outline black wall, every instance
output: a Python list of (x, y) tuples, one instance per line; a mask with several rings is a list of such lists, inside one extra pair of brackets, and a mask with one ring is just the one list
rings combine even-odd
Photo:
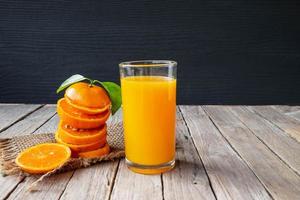
[(187, 1), (169, 0), (165, 1), (141, 0), (128, 1), (114, 0), (103, 1), (99, 0), (1, 0), (0, 9), (0, 102), (54, 103), (58, 97), (54, 92), (63, 80), (72, 74), (79, 73), (95, 79), (119, 81), (118, 63), (122, 61), (141, 59), (172, 59), (178, 61), (178, 104), (300, 104), (300, 1), (285, 1), (201, 0)]

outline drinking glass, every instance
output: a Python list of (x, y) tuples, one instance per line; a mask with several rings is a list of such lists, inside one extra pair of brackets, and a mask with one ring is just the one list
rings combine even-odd
[(175, 165), (175, 132), (176, 110), (176, 79), (177, 63), (174, 61), (160, 60), (143, 60), (135, 61), (123, 62), (119, 64), (121, 84), (124, 133), (125, 147), (126, 163), (129, 169), (135, 172), (145, 174), (158, 174), (171, 170)]

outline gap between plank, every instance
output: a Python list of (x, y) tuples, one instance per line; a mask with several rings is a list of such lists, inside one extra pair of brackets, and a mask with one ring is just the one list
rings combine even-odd
[(43, 104), (39, 106), (33, 110), (25, 114), (13, 122), (7, 126), (1, 129), (0, 132), (0, 133), (6, 130), (11, 127), (15, 124), (25, 119), (25, 118), (33, 113), (38, 110), (45, 106), (45, 104)]
[[(108, 187), (109, 188), (105, 191), (106, 195), (102, 198), (109, 199), (111, 198), (112, 191), (115, 183), (115, 181), (119, 167), (121, 159), (117, 159), (119, 160), (114, 160), (115, 163), (112, 163), (114, 167), (113, 172), (109, 177), (108, 177), (107, 173), (105, 177), (106, 179), (106, 183), (103, 184), (106, 184)], [(66, 181), (65, 187), (60, 195), (58, 199), (65, 199), (64, 196), (65, 198), (64, 194), (66, 193), (66, 189), (68, 192), (68, 187), (73, 178), (73, 177), (77, 175), (74, 173), (79, 172), (77, 171), (81, 169), (75, 169), (72, 174), (72, 175), (67, 182)], [(107, 162), (111, 162), (113, 161), (109, 161)]]
[[(261, 139), (256, 135), (254, 131), (253, 131), (241, 120), (240, 119), (231, 109), (228, 110), (245, 126), (257, 139), (261, 142), (274, 154), (278, 157), (280, 161), (281, 161), (289, 168), (294, 172), (300, 177), (300, 174), (291, 167), (275, 152)], [(256, 114), (258, 113), (254, 113), (252, 114)], [(271, 125), (273, 125), (272, 122)], [(269, 122), (268, 120), (267, 122)]]
[(59, 198), (60, 200), (63, 195), (71, 179), (75, 173), (75, 170), (73, 170), (71, 175), (66, 184), (66, 185), (59, 196), (58, 200)]
[(181, 114), (183, 121), (187, 129), (189, 134), (194, 147), (201, 162), (206, 175), (207, 176), (209, 185), (216, 200), (217, 200), (217, 195), (216, 197), (215, 191), (212, 185), (210, 178), (203, 162), (199, 152), (198, 153), (198, 149), (197, 149), (190, 131), (189, 126), (188, 126), (183, 114), (181, 110), (180, 106), (178, 106), (179, 113)]
[[(24, 182), (27, 177), (25, 175), (15, 186), (8, 194), (4, 199), (8, 199), (10, 196), (17, 188), (22, 182)], [(56, 113), (54, 114), (48, 119), (33, 131), (29, 134), (33, 134), (45, 124), (50, 120), (56, 115)], [(45, 103), (44, 105), (42, 105), (33, 111), (29, 113), (21, 120), (23, 120), (31, 114), (36, 111), (40, 109), (46, 105)], [(20, 120), (16, 122), (22, 121)]]
[[(221, 130), (218, 127), (210, 116), (205, 109), (204, 107), (203, 110), (216, 129), (217, 129), (220, 134), (225, 140), (233, 150), (241, 159), (246, 165), (258, 180), (264, 188), (267, 193), (270, 197), (271, 199), (275, 199), (274, 198), (271, 194), (267, 189), (263, 183), (251, 168), (238, 152), (231, 144), (227, 138), (223, 135)], [(235, 114), (234, 117), (236, 117)], [(247, 128), (248, 130), (248, 127)]]
[(121, 160), (120, 158), (118, 161), (118, 163), (116, 169), (114, 172), (113, 176), (113, 180), (112, 181), (109, 189), (108, 198), (106, 199), (111, 200), (111, 198), (112, 192), (114, 187), (117, 174), (118, 173)]
[[(293, 137), (287, 132), (286, 131), (276, 124), (272, 122), (272, 121), (265, 117), (254, 109), (251, 109), (251, 111), (255, 112), (255, 113), (272, 124), (276, 127), (283, 131), (286, 135), (294, 140), (297, 140), (295, 141), (300, 142), (295, 138)], [(275, 111), (275, 112), (279, 112), (281, 114), (278, 110), (273, 108)], [(289, 116), (287, 115), (287, 117), (291, 117)], [(293, 116), (292, 119), (294, 119)], [(284, 115), (286, 116), (285, 113)]]
[(19, 184), (14, 185), (16, 186), (2, 199), (4, 200), (8, 199), (10, 196), (16, 189), (19, 185), (20, 184), (25, 181), (26, 177), (25, 176), (21, 176), (23, 177), (20, 177), (20, 179), (18, 183)]
[(164, 193), (164, 187), (163, 176), (163, 172), (160, 176), (162, 189), (162, 200), (165, 200)]
[(55, 112), (52, 116), (43, 123), (32, 132), (29, 134), (33, 134), (38, 130), (49, 121), (54, 117), (55, 117), (56, 113)]

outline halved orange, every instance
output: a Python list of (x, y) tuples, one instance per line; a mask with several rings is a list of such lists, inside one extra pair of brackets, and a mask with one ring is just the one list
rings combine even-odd
[(106, 122), (110, 115), (110, 110), (106, 110), (106, 111), (100, 114), (93, 115), (89, 115), (84, 113), (79, 112), (76, 110), (72, 109), (68, 104), (65, 99), (66, 98), (62, 98), (58, 101), (57, 106), (57, 110), (59, 117), (60, 115), (61, 120), (70, 125), (73, 127), (85, 129), (89, 129), (101, 127)]
[(75, 106), (81, 110), (89, 112), (89, 111), (93, 112), (89, 114), (95, 114), (94, 110), (97, 113), (105, 111), (107, 108), (107, 106), (110, 106), (111, 102), (109, 97), (106, 91), (102, 87), (95, 85), (91, 85), (87, 83), (83, 82), (79, 82), (74, 84), (67, 88), (65, 92), (65, 97)]
[(107, 128), (106, 124), (100, 127), (101, 128), (91, 129), (77, 129), (73, 128), (66, 124), (60, 121), (57, 132), (59, 132), (59, 135), (63, 142), (64, 141), (65, 143), (74, 144), (84, 144), (93, 143), (100, 140), (104, 137), (106, 137), (107, 129)]
[(58, 132), (55, 133), (55, 138), (58, 143), (68, 146), (74, 153), (77, 153), (86, 151), (90, 151), (98, 149), (102, 147), (106, 144), (106, 137), (104, 137), (97, 141), (92, 143), (85, 144), (79, 145), (66, 143), (66, 142), (62, 140)]
[(28, 173), (35, 174), (39, 174), (48, 172), (57, 168), (64, 164), (70, 157), (71, 155), (71, 151), (69, 147), (61, 144), (53, 143), (43, 143), (45, 144), (40, 144), (29, 148), (20, 153), (17, 157), (15, 161), (18, 166), (23, 170)]
[(104, 144), (106, 145), (103, 147), (92, 151), (82, 152), (79, 153), (78, 156), (84, 158), (94, 158), (103, 156), (109, 153), (110, 152), (110, 148), (108, 144)]

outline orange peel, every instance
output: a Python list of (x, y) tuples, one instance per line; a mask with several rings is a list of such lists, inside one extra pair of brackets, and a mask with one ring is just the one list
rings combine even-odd
[(99, 128), (95, 129), (76, 129), (71, 127), (67, 125), (62, 122), (60, 122), (58, 126), (58, 130), (60, 138), (66, 143), (73, 144), (79, 144), (77, 145), (84, 144), (93, 143), (100, 140), (104, 137), (106, 137), (107, 132), (107, 128), (106, 124)]
[(63, 122), (77, 128), (88, 129), (96, 128), (100, 127), (105, 124), (105, 123), (108, 119), (110, 115), (110, 110), (106, 110), (106, 111), (100, 114), (93, 115), (89, 115), (84, 113), (79, 112), (76, 110), (72, 109), (72, 107), (70, 107), (64, 97), (57, 101), (57, 111), (59, 116)]
[(103, 147), (92, 151), (82, 152), (79, 153), (78, 156), (84, 158), (92, 158), (101, 157), (108, 154), (110, 152), (110, 148), (108, 144), (104, 144), (106, 145)]

